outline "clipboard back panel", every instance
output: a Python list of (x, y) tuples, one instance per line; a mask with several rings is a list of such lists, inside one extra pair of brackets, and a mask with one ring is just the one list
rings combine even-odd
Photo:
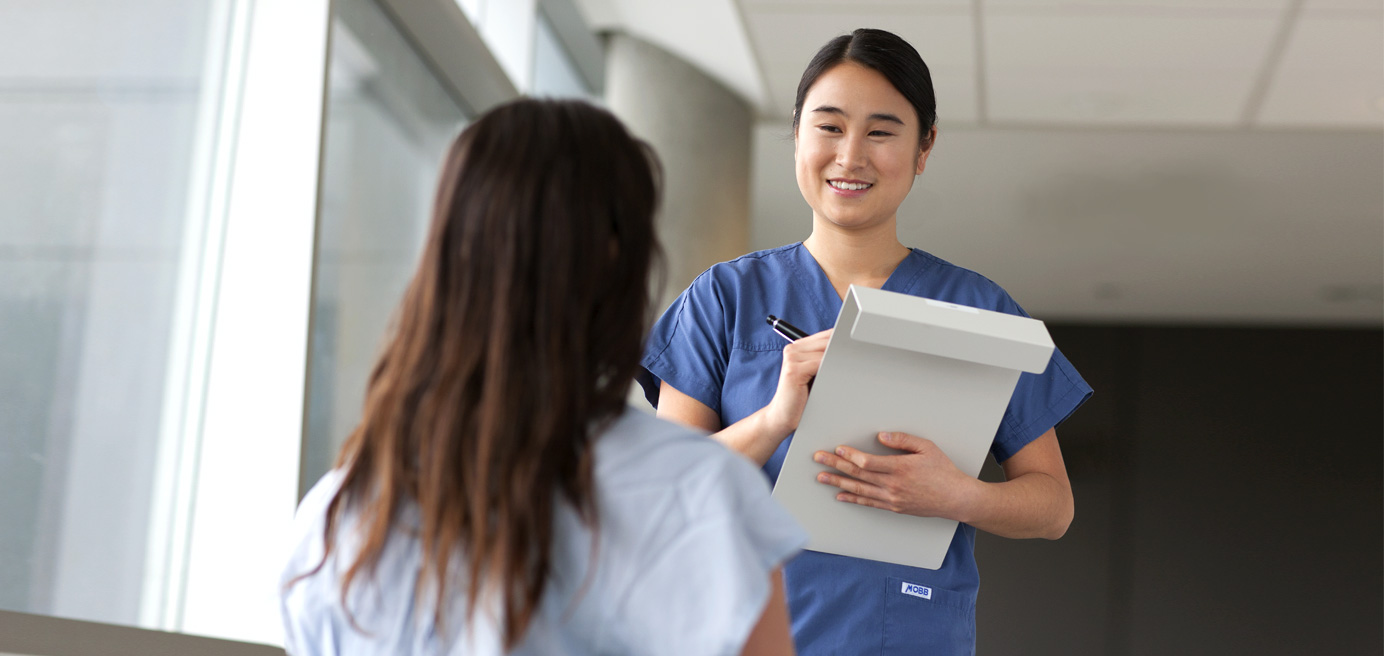
[(834, 500), (839, 489), (816, 482), (815, 476), (826, 468), (812, 460), (813, 453), (845, 445), (873, 454), (899, 453), (878, 443), (877, 434), (882, 431), (900, 431), (931, 439), (967, 475), (978, 476), (1018, 379), (1019, 371), (858, 340), (842, 327), (853, 325), (861, 311), (851, 294), (844, 305), (802, 419), (788, 451), (773, 494), (810, 533), (808, 549), (932, 569), (940, 568), (956, 529), (955, 520), (913, 517)]

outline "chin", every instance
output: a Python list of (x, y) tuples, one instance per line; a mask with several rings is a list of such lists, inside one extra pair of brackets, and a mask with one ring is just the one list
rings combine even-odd
[(883, 223), (882, 221), (865, 218), (843, 217), (830, 217), (826, 220), (833, 225), (842, 229), (851, 230), (874, 227)]

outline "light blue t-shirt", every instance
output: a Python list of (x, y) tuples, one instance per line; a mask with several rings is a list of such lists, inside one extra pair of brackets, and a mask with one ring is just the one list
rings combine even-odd
[[(806, 543), (806, 533), (769, 497), (769, 486), (753, 464), (705, 436), (630, 409), (595, 441), (595, 484), (598, 513), (598, 541), (593, 560), (591, 531), (565, 503), (556, 513), (551, 578), (538, 610), (516, 654), (738, 654), (769, 598), (770, 574)], [(280, 598), (288, 652), (300, 656), (327, 654), (502, 654), (500, 633), (493, 609), (483, 609), (468, 623), (463, 583), (451, 588), (445, 633), (434, 624), (430, 594), (416, 595), (421, 559), (419, 543), (406, 527), (416, 524), (416, 512), (411, 507), (389, 539), (374, 577), (355, 582), (347, 602), (360, 631), (352, 627), (341, 605), (341, 578), (358, 548), (352, 516), (336, 528), (337, 550), (321, 571), (288, 587)], [(283, 575), (284, 584), (321, 562), (326, 509), (341, 484), (341, 470), (328, 473), (303, 499), (295, 521), (293, 553)]]

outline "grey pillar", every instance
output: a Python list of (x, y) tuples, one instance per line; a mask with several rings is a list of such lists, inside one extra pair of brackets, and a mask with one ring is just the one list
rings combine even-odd
[(753, 110), (744, 100), (690, 64), (656, 46), (626, 34), (618, 33), (609, 36), (606, 69), (606, 103), (635, 135), (653, 145), (663, 165), (663, 201), (658, 222), (659, 236), (666, 254), (667, 278), (659, 308), (666, 307), (696, 276), (712, 264), (745, 254), (749, 242), (750, 174)]

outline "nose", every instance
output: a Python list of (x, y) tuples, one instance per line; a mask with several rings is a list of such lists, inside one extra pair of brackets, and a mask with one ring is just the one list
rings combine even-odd
[(851, 135), (839, 140), (836, 156), (836, 164), (846, 170), (856, 170), (864, 167), (867, 161), (867, 146), (863, 137)]

